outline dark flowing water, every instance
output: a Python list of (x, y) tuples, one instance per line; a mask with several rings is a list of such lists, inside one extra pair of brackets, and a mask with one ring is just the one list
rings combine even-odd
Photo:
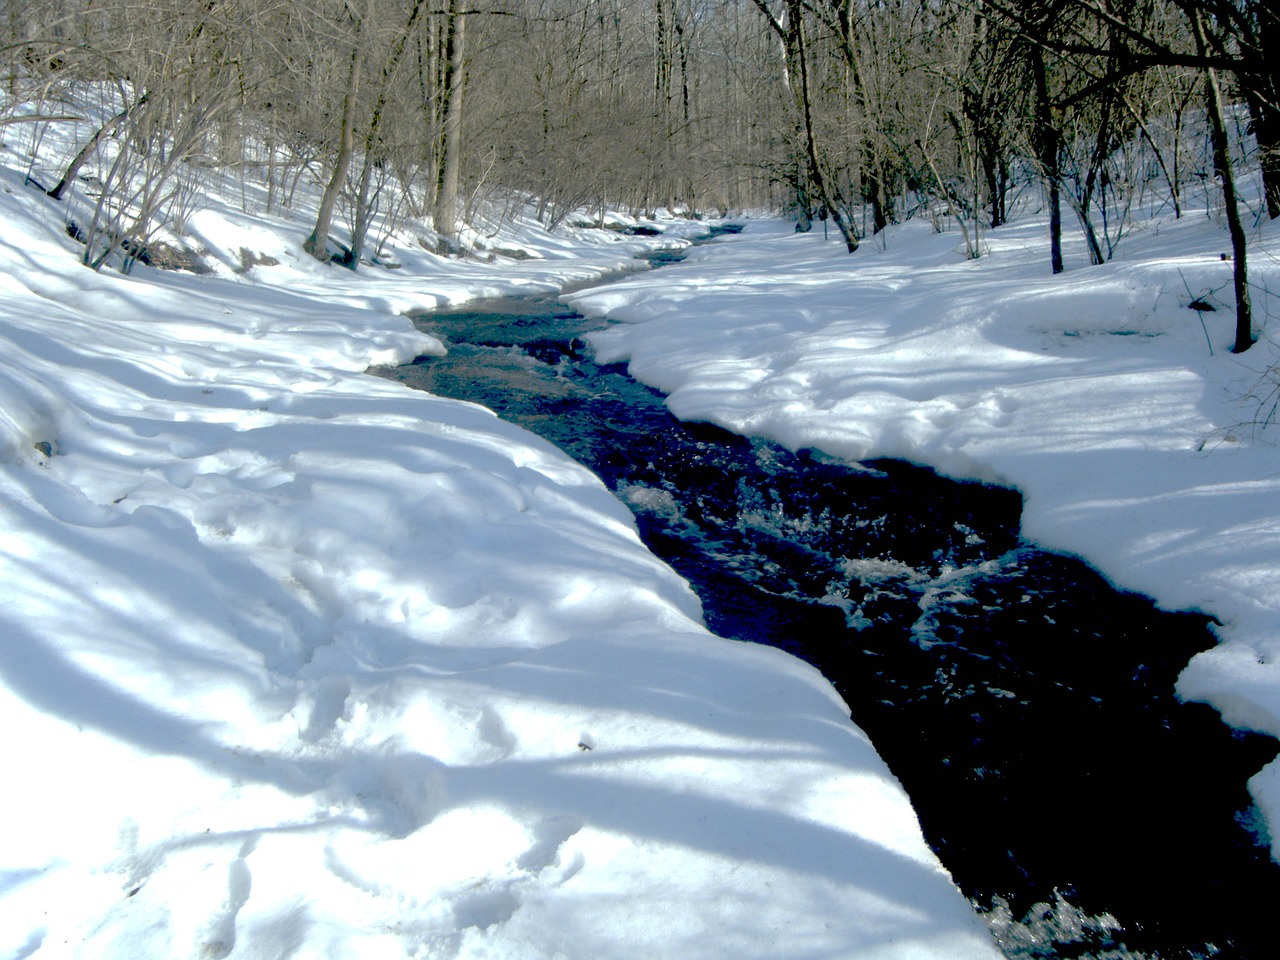
[(1208, 707), (1177, 703), (1172, 684), (1189, 657), (1214, 644), (1204, 617), (1159, 612), (1148, 599), (1117, 591), (1080, 561), (1034, 549), (1019, 540), (1020, 497), (1010, 490), (945, 480), (926, 470), (894, 461), (851, 465), (670, 417), (661, 397), (615, 368), (593, 364), (581, 336), (602, 322), (586, 320), (547, 296), (483, 302), (416, 318), (419, 326), (448, 343), (449, 357), (419, 359), (386, 375), (440, 395), (479, 402), (556, 443), (599, 475), (634, 510), (645, 542), (689, 580), (702, 598), (708, 627), (722, 636), (773, 644), (812, 662), (832, 681), (911, 797), (929, 841), (967, 896), (984, 909), (1007, 955), (1021, 957), (1273, 958), (1280, 954), (1271, 910), (1280, 900), (1280, 869), (1270, 861), (1244, 782), (1277, 753), (1275, 740), (1229, 731)]

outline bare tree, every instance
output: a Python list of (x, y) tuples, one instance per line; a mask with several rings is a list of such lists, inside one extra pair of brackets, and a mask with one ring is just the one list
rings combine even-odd
[(804, 0), (788, 0), (777, 10), (765, 0), (753, 0), (778, 40), (785, 65), (786, 85), (793, 99), (796, 146), (803, 174), (797, 177), (797, 187), (803, 196), (812, 188), (822, 215), (832, 217), (850, 253), (857, 250), (860, 240), (844, 198), (830, 173), (819, 145), (816, 112), (816, 97), (811, 74), (811, 56), (805, 17)]
[(345, 185), (354, 154), (356, 120), (363, 77), (366, 50), (364, 40), (365, 16), (348, 2), (345, 6), (343, 21), (350, 45), (349, 62), (335, 159), (319, 206), (315, 225), (302, 247), (315, 258), (324, 261), (329, 259), (328, 243), (339, 195)]
[[(1088, 82), (1068, 101), (1077, 103), (1089, 96), (1109, 97), (1122, 80), (1156, 67), (1188, 67), (1202, 72), (1206, 111), (1210, 124), (1216, 172), (1220, 182), (1232, 245), (1236, 312), (1235, 350), (1242, 353), (1254, 342), (1247, 272), (1247, 239), (1240, 213), (1225, 115), (1226, 108), (1220, 71), (1232, 71), (1247, 95), (1269, 100), (1268, 85), (1274, 81), (1273, 71), (1257, 58), (1276, 23), (1272, 0), (1235, 3), (1195, 0), (1169, 0), (1182, 15), (1185, 30), (1169, 30), (1169, 18), (1159, 15), (1171, 7), (1162, 0), (1142, 0), (1121, 13), (1102, 0), (1049, 0), (1043, 5), (1011, 5), (1002, 0), (984, 0), (989, 10), (1030, 41), (1034, 56), (1042, 63), (1046, 53), (1105, 64), (1102, 76), (1083, 74)], [(1045, 13), (1051, 14), (1057, 30), (1046, 30)]]
[[(85, 241), (84, 262), (97, 269), (116, 251), (123, 251), (122, 268), (128, 270), (138, 256), (144, 255), (154, 229), (163, 222), (181, 221), (191, 194), (177, 183), (190, 160), (207, 153), (220, 122), (245, 105), (246, 81), (240, 52), (254, 26), (255, 7), (246, 0), (209, 0), (197, 5), (169, 4), (146, 10), (124, 0), (104, 0), (81, 11), (79, 19), (63, 21), (68, 41), (65, 66), (79, 81), (98, 80), (116, 92), (118, 106), (108, 120), (100, 125), (71, 160), (49, 195), (64, 199), (84, 166), (110, 146), (96, 196), (87, 211), (76, 205), (68, 213), (73, 232)], [(78, 32), (78, 43), (68, 42)]]
[[(1247, 241), (1238, 203), (1229, 139), (1224, 116), (1225, 110), (1221, 86), (1217, 70), (1207, 64), (1204, 69), (1205, 99), (1210, 126), (1215, 168), (1222, 187), (1224, 204), (1233, 251), (1233, 280), (1236, 303), (1236, 315), (1234, 352), (1243, 353), (1254, 344), (1251, 300), (1248, 281), (1247, 254)], [(1210, 46), (1203, 12), (1197, 7), (1188, 4), (1187, 9), (1199, 53), (1205, 53)]]
[(440, 103), (441, 125), (437, 155), (436, 193), (432, 220), (436, 231), (447, 243), (456, 243), (459, 187), (462, 158), (463, 92), (466, 78), (465, 63), (467, 13), (458, 0), (448, 0), (444, 11), (443, 50), (441, 62)]

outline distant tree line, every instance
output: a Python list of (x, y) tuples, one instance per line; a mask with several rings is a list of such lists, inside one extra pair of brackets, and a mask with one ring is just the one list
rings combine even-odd
[[(833, 226), (850, 251), (895, 221), (923, 215), (960, 234), (969, 257), (982, 256), (985, 232), (1004, 223), (1020, 198), (1049, 211), (1049, 267), (1061, 271), (1063, 215), (1079, 229), (1092, 263), (1105, 262), (1133, 224), (1135, 209), (1161, 206), (1180, 217), (1191, 189), (1210, 189), (1230, 231), (1236, 275), (1237, 351), (1252, 343), (1247, 265), (1248, 232), (1257, 220), (1280, 212), (1280, 0), (24, 0), (2, 0), (0, 66), (11, 103), (39, 104), (36, 114), (4, 121), (59, 124), (75, 113), (65, 95), (74, 84), (109, 97), (105, 118), (47, 191), (59, 198), (91, 162), (97, 172), (96, 205), (75, 221), (88, 265), (141, 246), (158, 223), (181, 225), (202, 171), (240, 172), (267, 186), (266, 207), (291, 204), (302, 177), (322, 190), (307, 251), (354, 267), (376, 255), (381, 232), (409, 219), (430, 220), (443, 248), (456, 248), (459, 224), (531, 203), (548, 226), (586, 211), (667, 209), (711, 212), (785, 204), (805, 229), (817, 221)], [(1261, 178), (1262, 209), (1247, 208), (1241, 173)]]
[[(749, 4), (668, 0), (5, 0), (0, 62), (7, 90), (17, 98), (40, 101), (50, 116), (68, 114), (61, 97), (72, 84), (104, 84), (112, 100), (108, 119), (52, 192), (59, 196), (87, 161), (109, 158), (99, 232), (83, 223), (85, 233), (119, 235), (121, 224), (104, 226), (125, 210), (143, 229), (175, 204), (174, 181), (200, 167), (250, 171), (269, 185), (268, 205), (289, 204), (303, 176), (325, 185), (308, 251), (357, 265), (367, 253), (372, 225), (402, 216), (429, 218), (446, 246), (482, 201), (535, 197), (539, 216), (552, 225), (574, 211), (599, 208), (722, 210), (773, 203), (781, 187), (766, 178), (772, 124), (764, 122), (756, 103), (770, 85), (768, 48)], [(333, 250), (333, 223), (346, 216), (346, 249)], [(85, 255), (92, 264), (104, 254), (106, 239)]]

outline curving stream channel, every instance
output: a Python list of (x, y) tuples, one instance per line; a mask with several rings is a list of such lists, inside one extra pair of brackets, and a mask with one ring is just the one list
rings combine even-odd
[(1009, 490), (948, 480), (899, 461), (850, 464), (672, 418), (659, 394), (632, 380), (621, 366), (596, 366), (580, 337), (605, 321), (588, 321), (547, 295), (479, 302), (416, 317), (418, 326), (448, 344), (448, 357), (422, 357), (385, 375), (439, 395), (478, 402), (550, 440), (597, 473), (633, 510), (646, 543), (690, 581), (702, 599), (707, 625), (722, 636), (777, 645), (815, 664), (837, 688), (911, 797), (929, 842), (967, 896), (982, 909), (1009, 957), (1273, 958), (1277, 936), (1269, 906), (1280, 901), (1280, 868), (1271, 862), (1244, 784), (1278, 750), (1274, 739), (1231, 732), (1208, 707), (1177, 702), (1173, 682), (1191, 655), (1214, 644), (1204, 617), (1159, 612), (1148, 599), (1117, 591), (1078, 560), (1037, 550), (1019, 539), (1020, 496)]

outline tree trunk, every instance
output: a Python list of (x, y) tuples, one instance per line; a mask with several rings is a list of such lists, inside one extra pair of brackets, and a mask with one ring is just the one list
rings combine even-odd
[(356, 212), (352, 228), (351, 245), (344, 264), (353, 270), (358, 268), (375, 206), (368, 196), (373, 169), (383, 157), (379, 156), (382, 122), (392, 81), (397, 73), (415, 26), (425, 6), (426, 0), (415, 0), (404, 26), (393, 45), (383, 68), (377, 95), (365, 137), (363, 165), (356, 197)]
[(1177, 181), (1177, 150), (1175, 145), (1175, 154), (1173, 170), (1168, 166), (1163, 152), (1151, 133), (1148, 126), (1139, 111), (1125, 98), (1125, 106), (1152, 153), (1169, 187), (1171, 201), (1173, 205), (1175, 219), (1180, 219), (1182, 214), (1180, 192), (1179, 185)]
[(1257, 24), (1258, 72), (1252, 76), (1241, 77), (1249, 105), (1253, 129), (1260, 155), (1260, 165), (1268, 214), (1272, 220), (1280, 216), (1280, 48), (1280, 4), (1275, 0), (1262, 0), (1256, 4), (1255, 16)]
[(1215, 166), (1221, 181), (1224, 205), (1233, 251), (1233, 278), (1236, 303), (1236, 319), (1234, 352), (1241, 353), (1249, 349), (1254, 343), (1251, 316), (1251, 304), (1247, 273), (1247, 239), (1239, 210), (1230, 153), (1230, 144), (1225, 123), (1221, 90), (1215, 69), (1209, 68), (1205, 70), (1206, 103), (1211, 129)]
[(805, 146), (811, 180), (823, 209), (834, 221), (850, 254), (858, 249), (859, 241), (853, 226), (842, 207), (839, 197), (833, 196), (820, 163), (814, 131), (806, 45), (804, 37), (802, 4), (796, 0), (791, 0), (790, 28), (795, 70), (800, 78), (799, 99), (804, 122)]
[(457, 0), (450, 0), (445, 30), (444, 70), (441, 89), (443, 123), (438, 163), (437, 188), (433, 216), (433, 225), (438, 235), (450, 244), (457, 241), (457, 204), (459, 185), (464, 68), (465, 15), (458, 7)]
[(1007, 222), (1008, 172), (1003, 158), (998, 151), (998, 147), (993, 147), (986, 143), (982, 143), (980, 160), (988, 194), (991, 228), (998, 228)]
[(872, 206), (872, 232), (877, 235), (889, 225), (889, 215), (883, 176), (874, 149), (868, 140), (862, 148), (864, 172), (863, 179), (863, 189), (864, 199)]
[[(1242, 353), (1248, 350), (1254, 342), (1252, 331), (1251, 304), (1247, 272), (1247, 240), (1238, 205), (1230, 151), (1230, 142), (1224, 117), (1225, 113), (1221, 89), (1216, 70), (1206, 66), (1204, 73), (1205, 99), (1210, 128), (1215, 167), (1221, 182), (1225, 212), (1233, 250), (1233, 279), (1236, 302), (1236, 316), (1234, 352)], [(1198, 50), (1202, 55), (1208, 47), (1203, 18), (1199, 9), (1192, 9), (1189, 14)]]
[(1030, 51), (1030, 67), (1032, 71), (1036, 97), (1034, 124), (1034, 137), (1038, 160), (1047, 191), (1050, 216), (1050, 245), (1052, 274), (1063, 273), (1061, 204), (1059, 158), (1060, 151), (1059, 134), (1053, 122), (1043, 51), (1033, 44)]
[(1002, 226), (1007, 220), (1007, 202), (1009, 177), (1000, 130), (1000, 120), (989, 115), (991, 104), (983, 102), (976, 97), (965, 97), (964, 112), (974, 132), (977, 157), (986, 189), (989, 206), (989, 224), (992, 229)]
[(377, 191), (372, 199), (369, 194), (373, 171), (377, 164), (372, 153), (366, 151), (355, 196), (355, 204), (350, 245), (342, 260), (342, 265), (354, 271), (358, 269), (363, 252), (365, 241), (376, 209)]
[(774, 14), (765, 0), (752, 0), (779, 40), (784, 58), (787, 77), (786, 84), (794, 99), (807, 173), (796, 172), (796, 201), (805, 214), (805, 219), (796, 229), (807, 231), (813, 210), (813, 198), (808, 196), (807, 188), (811, 187), (817, 194), (817, 201), (824, 212), (834, 220), (850, 253), (856, 251), (860, 242), (853, 224), (838, 197), (830, 191), (820, 163), (813, 126), (812, 107), (803, 24), (805, 0), (786, 0), (786, 22)]
[(314, 229), (303, 244), (304, 250), (318, 260), (328, 261), (327, 244), (338, 197), (347, 177), (354, 150), (354, 137), (356, 102), (359, 90), (363, 59), (363, 48), (358, 42), (353, 49), (346, 95), (344, 100), (338, 152), (333, 171), (322, 197)]
[(866, 80), (852, 4), (842, 3), (828, 22), (838, 36), (840, 53), (848, 69), (855, 101), (869, 130), (861, 139), (858, 149), (861, 168), (860, 185), (863, 200), (872, 207), (872, 234), (878, 234), (886, 228), (892, 219), (892, 205), (888, 195), (888, 172), (882, 147), (876, 136), (879, 108), (873, 105), (872, 92)]
[(1280, 216), (1280, 109), (1271, 98), (1250, 91), (1247, 97), (1250, 109), (1251, 126), (1258, 146), (1260, 166), (1268, 215), (1272, 220)]
[(116, 131), (129, 117), (133, 111), (147, 102), (148, 96), (144, 93), (137, 101), (104, 123), (89, 141), (85, 144), (68, 165), (59, 181), (47, 194), (54, 199), (60, 200), (69, 184), (74, 180), (83, 166), (96, 151), (104, 139), (113, 135)]
[[(1081, 225), (1089, 251), (1091, 265), (1101, 265), (1107, 260), (1098, 239), (1092, 215), (1094, 198), (1098, 190), (1100, 177), (1114, 145), (1113, 127), (1115, 122), (1114, 111), (1116, 106), (1114, 89), (1102, 92), (1101, 112), (1097, 120), (1094, 147), (1089, 157), (1087, 171), (1079, 193), (1071, 201)], [(1115, 59), (1107, 62), (1109, 72), (1114, 69)], [(1106, 230), (1105, 211), (1104, 207), (1104, 234)]]

